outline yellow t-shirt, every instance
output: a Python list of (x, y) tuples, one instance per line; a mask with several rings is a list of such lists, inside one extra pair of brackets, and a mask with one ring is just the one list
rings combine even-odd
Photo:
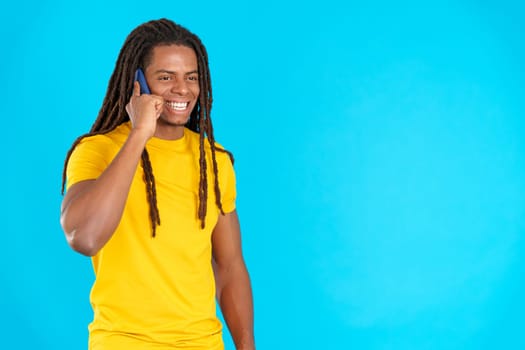
[[(211, 235), (219, 214), (215, 201), (214, 182), (210, 149), (206, 141), (208, 180), (208, 202), (205, 228), (201, 229), (197, 213), (199, 181), (199, 135), (185, 128), (183, 138), (176, 140), (150, 139), (146, 145), (155, 178), (161, 225), (157, 227), (156, 238), (152, 237), (147, 198), (142, 166), (137, 167), (121, 221), (112, 237), (92, 260), (96, 277), (91, 293), (91, 302), (94, 312), (94, 319), (89, 326), (91, 350), (109, 349), (118, 350), (179, 348), (190, 349), (223, 349), (221, 324), (216, 315), (214, 276), (211, 263)], [(79, 181), (97, 178), (111, 162), (126, 140), (132, 127), (128, 121), (107, 134), (85, 138), (75, 149), (67, 167), (68, 188)], [(232, 164), (227, 154), (216, 152), (221, 200), (225, 213), (235, 210), (235, 178)]]

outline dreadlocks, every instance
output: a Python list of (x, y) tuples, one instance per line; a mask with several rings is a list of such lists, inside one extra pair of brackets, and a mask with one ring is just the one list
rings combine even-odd
[[(207, 209), (208, 184), (207, 179), (207, 167), (205, 147), (205, 138), (207, 137), (211, 150), (216, 204), (221, 214), (224, 214), (221, 202), (221, 197), (218, 179), (218, 170), (216, 158), (216, 151), (228, 153), (233, 163), (233, 158), (231, 153), (216, 146), (210, 114), (212, 105), (212, 94), (211, 81), (206, 50), (199, 38), (185, 28), (167, 19), (161, 19), (144, 23), (133, 30), (127, 37), (119, 54), (103, 103), (96, 120), (88, 133), (76, 138), (68, 152), (65, 160), (62, 178), (62, 194), (65, 189), (67, 165), (73, 151), (83, 138), (90, 136), (107, 133), (129, 120), (125, 107), (132, 93), (134, 80), (134, 73), (139, 67), (144, 68), (148, 66), (152, 57), (154, 47), (164, 45), (180, 45), (188, 47), (195, 51), (198, 63), (200, 94), (196, 105), (186, 126), (191, 130), (200, 134), (199, 159), (200, 170), (198, 216), (201, 222), (201, 228), (204, 228)], [(141, 158), (141, 164), (144, 174), (153, 238), (156, 233), (156, 228), (160, 223), (160, 216), (157, 204), (155, 180), (148, 152), (144, 148)]]

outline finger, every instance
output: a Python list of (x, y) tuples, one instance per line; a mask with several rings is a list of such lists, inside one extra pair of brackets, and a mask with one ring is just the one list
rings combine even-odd
[(163, 97), (158, 95), (149, 95), (151, 96), (155, 99), (155, 103), (164, 104), (165, 101)]
[(162, 110), (162, 109), (164, 105), (164, 100), (163, 98), (159, 96), (155, 96), (154, 104), (157, 111)]
[(140, 89), (140, 85), (138, 81), (135, 81), (134, 84), (133, 95), (136, 96), (140, 96), (141, 92)]

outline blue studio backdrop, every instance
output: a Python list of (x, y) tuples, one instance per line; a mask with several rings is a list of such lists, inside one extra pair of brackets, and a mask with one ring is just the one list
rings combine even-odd
[[(252, 279), (255, 304), (255, 327), (258, 349), (524, 349), (523, 326), (525, 282), (525, 68), (525, 8), (520, 1), (312, 1), (243, 1), (157, 2), (96, 0), (87, 2), (53, 1), (18, 1), (5, 6), (0, 14), (1, 56), (2, 179), (4, 196), (0, 299), (2, 347), (6, 349), (86, 349), (90, 318), (89, 291), (94, 276), (89, 259), (70, 250), (59, 225), (61, 175), (65, 155), (75, 137), (88, 131), (97, 115), (122, 42), (132, 29), (146, 20), (168, 17), (199, 34), (209, 52), (214, 94), (213, 120), (217, 140), (235, 154), (238, 185), (238, 207), (243, 235), (243, 248)], [(235, 349), (228, 332), (224, 334), (227, 350)]]

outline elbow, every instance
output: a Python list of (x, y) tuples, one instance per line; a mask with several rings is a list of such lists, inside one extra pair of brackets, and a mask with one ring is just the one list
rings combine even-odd
[(67, 235), (67, 240), (70, 247), (75, 251), (81, 254), (86, 256), (91, 257), (97, 254), (100, 249), (100, 247), (95, 241), (83, 239), (82, 235), (80, 235), (74, 231), (65, 235)]
[(96, 238), (91, 232), (86, 232), (86, 229), (84, 228), (77, 227), (68, 222), (65, 215), (61, 215), (61, 225), (65, 234), (67, 242), (74, 251), (86, 256), (91, 257), (97, 254), (101, 247)]

